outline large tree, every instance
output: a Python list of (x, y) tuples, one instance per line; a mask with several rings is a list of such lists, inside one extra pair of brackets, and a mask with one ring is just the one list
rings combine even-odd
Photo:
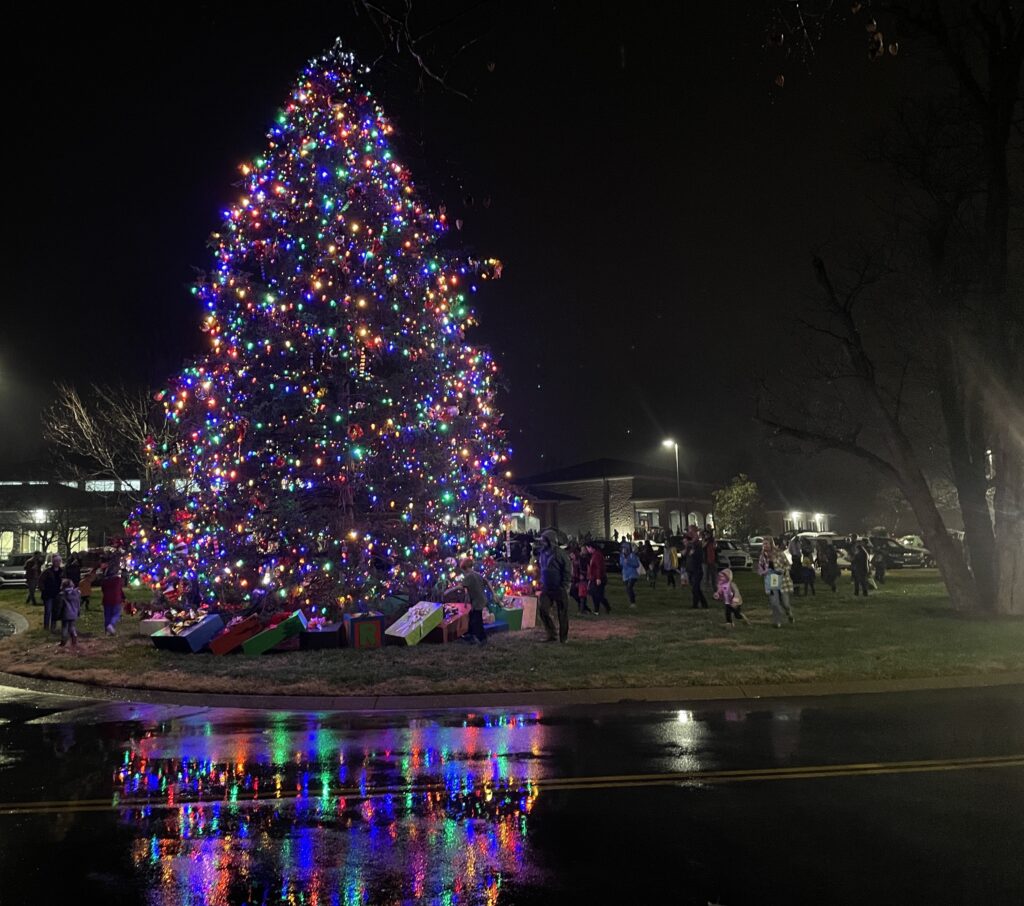
[[(1024, 283), (1019, 244), (1009, 240), (1020, 232), (1022, 62), (1024, 58), (1024, 8), (1007, 0), (896, 0), (853, 5), (855, 20), (865, 26), (872, 61), (915, 47), (918, 71), (898, 110), (898, 126), (880, 146), (878, 160), (896, 175), (901, 195), (885, 234), (886, 251), (865, 253), (845, 279), (820, 255), (813, 262), (823, 301), (804, 324), (826, 351), (818, 359), (819, 392), (807, 407), (766, 403), (761, 417), (779, 433), (809, 444), (843, 450), (870, 463), (898, 487), (912, 507), (927, 545), (935, 555), (955, 606), (967, 610), (1024, 614)], [(927, 476), (948, 468), (956, 486), (970, 557), (970, 567), (949, 535)], [(813, 33), (795, 36), (802, 46), (814, 46), (822, 18)], [(914, 326), (913, 336), (899, 331), (899, 319)], [(892, 329), (879, 331), (881, 317)]]
[(713, 493), (715, 522), (718, 533), (723, 536), (735, 537), (742, 540), (754, 534), (766, 524), (765, 507), (757, 484), (744, 473), (735, 476), (727, 486)]
[(427, 206), (392, 146), (394, 128), (366, 84), (366, 72), (339, 45), (305, 67), (268, 135), (266, 151), (242, 167), (243, 189), (214, 239), (216, 269), (193, 290), (203, 305), (211, 349), (187, 367), (166, 392), (164, 402), (174, 438), (149, 448), (154, 463), (165, 475), (130, 523), (134, 554), (149, 582), (162, 583), (177, 575), (197, 581), (206, 594), (239, 603), (273, 596), (306, 603), (349, 606), (411, 588), (419, 591), (452, 576), (452, 556), (465, 551), (482, 557), (495, 546), (501, 515), (518, 505), (503, 482), (508, 454), (495, 405), (496, 366), (487, 350), (467, 344), (464, 331), (476, 321), (470, 300), (482, 282), (500, 276), (500, 263), (460, 258), (444, 248), (447, 212)]

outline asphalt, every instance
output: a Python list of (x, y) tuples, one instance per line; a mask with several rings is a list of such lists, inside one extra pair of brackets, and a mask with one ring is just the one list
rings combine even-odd
[(613, 704), (691, 703), (721, 701), (755, 701), (777, 699), (949, 690), (1024, 685), (1024, 670), (994, 674), (817, 683), (739, 684), (708, 686), (672, 686), (637, 688), (604, 688), (569, 690), (525, 691), (422, 695), (317, 696), (196, 693), (101, 686), (35, 678), (0, 672), (0, 684), (27, 691), (103, 701), (118, 701), (150, 704), (280, 710), (367, 712), (394, 712), (478, 708), (544, 707)]

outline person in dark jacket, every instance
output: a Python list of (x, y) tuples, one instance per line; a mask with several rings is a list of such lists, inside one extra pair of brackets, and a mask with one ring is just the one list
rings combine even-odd
[(483, 621), (483, 612), (487, 604), (486, 591), (490, 586), (486, 579), (474, 570), (474, 561), (469, 557), (461, 559), (459, 566), (463, 573), (463, 585), (468, 593), (471, 607), (468, 633), (463, 638), (482, 644), (487, 642)]
[(70, 579), (73, 584), (77, 587), (81, 581), (82, 573), (82, 562), (81, 555), (74, 551), (70, 556), (65, 570), (66, 578)]
[(685, 555), (685, 567), (692, 595), (692, 608), (708, 609), (708, 602), (702, 587), (705, 553), (699, 538), (693, 537), (689, 540)]
[[(538, 558), (540, 571), (541, 591), (538, 603), (538, 610), (547, 632), (547, 641), (559, 640), (562, 644), (567, 641), (569, 620), (568, 593), (572, 575), (572, 568), (568, 558), (558, 545), (556, 533), (550, 529), (541, 533), (541, 544)], [(557, 636), (551, 612), (552, 606), (556, 607), (559, 626)]]
[(58, 627), (60, 604), (60, 593), (64, 574), (60, 554), (53, 554), (50, 565), (41, 575), (40, 586), (44, 609), (44, 629), (50, 629), (56, 632)]
[(718, 565), (718, 549), (713, 530), (709, 527), (705, 530), (703, 538), (703, 547), (704, 559), (703, 564), (704, 578), (708, 586), (708, 591), (712, 594), (716, 593)]
[(593, 603), (593, 612), (595, 616), (599, 614), (602, 603), (607, 613), (610, 613), (610, 606), (606, 598), (607, 570), (603, 553), (597, 542), (590, 541), (588, 545), (590, 556), (588, 567), (588, 593)]
[(854, 585), (854, 595), (856, 596), (862, 592), (865, 597), (869, 594), (867, 582), (869, 561), (866, 549), (862, 541), (857, 541), (851, 559), (851, 569)]
[(820, 568), (822, 581), (828, 585), (834, 593), (837, 589), (836, 584), (840, 576), (840, 570), (838, 564), (838, 555), (836, 549), (829, 541), (818, 541), (818, 563)]
[(25, 603), (35, 605), (38, 603), (35, 596), (39, 583), (43, 563), (41, 554), (34, 552), (25, 563), (25, 572), (27, 587), (27, 595)]

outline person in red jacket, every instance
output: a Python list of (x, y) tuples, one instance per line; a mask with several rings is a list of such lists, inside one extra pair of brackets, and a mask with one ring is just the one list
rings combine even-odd
[(124, 600), (123, 583), (119, 560), (105, 557), (100, 560), (99, 574), (101, 578), (102, 602), (104, 614), (105, 631), (110, 635), (114, 635), (116, 624), (120, 618), (122, 605)]
[(610, 613), (610, 606), (606, 597), (607, 571), (603, 553), (596, 542), (589, 542), (588, 547), (591, 554), (588, 566), (588, 589), (589, 595), (593, 602), (593, 611), (595, 616), (599, 614), (602, 603), (607, 613)]

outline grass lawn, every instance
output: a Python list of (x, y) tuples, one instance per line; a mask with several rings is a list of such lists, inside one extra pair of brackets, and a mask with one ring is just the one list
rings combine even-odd
[(151, 641), (137, 635), (138, 617), (124, 617), (115, 638), (104, 636), (98, 604), (78, 622), (82, 638), (78, 653), (56, 647), (56, 640), (41, 629), (42, 608), (23, 605), (25, 590), (0, 590), (0, 607), (25, 613), (32, 627), (27, 633), (0, 641), (0, 671), (108, 685), (174, 690), (325, 695), (396, 694), (828, 681), (960, 675), (1024, 669), (1024, 619), (963, 619), (952, 610), (935, 570), (891, 572), (883, 589), (866, 599), (853, 597), (849, 577), (844, 575), (836, 595), (820, 586), (816, 597), (794, 599), (796, 624), (773, 629), (759, 576), (737, 574), (750, 624), (727, 629), (716, 601), (709, 610), (692, 611), (689, 590), (639, 587), (637, 610), (628, 610), (620, 578), (610, 577), (611, 616), (572, 619), (569, 645), (543, 644), (540, 630), (497, 635), (484, 648), (457, 643), (364, 651), (350, 650), (276, 653), (258, 657), (173, 654), (156, 650)]

